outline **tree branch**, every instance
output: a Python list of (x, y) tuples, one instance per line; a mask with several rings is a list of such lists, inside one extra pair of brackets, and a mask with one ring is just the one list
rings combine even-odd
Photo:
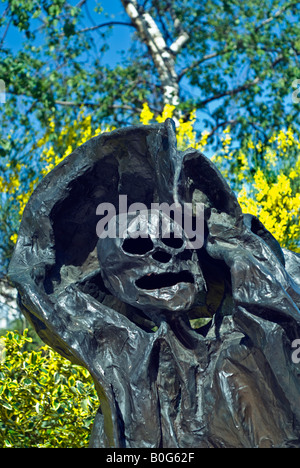
[(1, 16), (1, 18), (4, 18), (7, 14), (10, 8), (10, 5), (8, 5), (3, 12)]
[[(71, 107), (79, 107), (83, 106), (95, 108), (100, 106), (98, 103), (87, 103), (89, 102), (78, 103), (74, 101), (65, 101), (57, 100), (56, 99), (55, 104), (62, 106)], [(119, 104), (121, 105), (115, 104), (113, 104), (108, 107), (111, 109), (118, 109), (129, 110), (137, 112), (142, 112), (142, 108), (135, 108), (132, 106), (124, 104)]]
[(82, 5), (86, 3), (87, 0), (82, 0), (78, 2), (75, 6), (75, 8), (81, 8)]
[[(79, 34), (92, 31), (98, 30), (104, 27), (107, 27), (117, 25), (127, 26), (134, 27), (134, 26), (132, 23), (119, 21), (112, 21), (104, 23), (98, 25), (90, 26), (92, 27), (87, 27), (77, 31), (75, 31), (75, 34)], [(58, 36), (60, 37), (64, 37), (65, 35), (66, 34), (62, 33)]]
[(176, 55), (183, 47), (190, 37), (185, 31), (182, 31), (180, 35), (178, 37), (173, 43), (170, 47), (170, 49), (172, 52), (172, 53)]
[(102, 23), (102, 24), (89, 27), (85, 28), (76, 32), (79, 34), (84, 32), (96, 30), (105, 27), (107, 27), (115, 25), (120, 25), (134, 27), (134, 26), (132, 23), (119, 21), (109, 21), (111, 22)]
[(204, 55), (201, 59), (199, 59), (183, 69), (179, 72), (178, 76), (179, 82), (187, 72), (195, 67), (208, 60), (212, 59), (229, 52), (234, 50), (236, 49), (226, 49), (220, 52), (215, 52), (208, 54)]
[(227, 92), (220, 93), (204, 100), (199, 103), (202, 107), (209, 103), (215, 100), (217, 100), (227, 96), (233, 96), (237, 94), (242, 91), (246, 90), (259, 83), (262, 80), (258, 77), (255, 78), (255, 79), (250, 82), (246, 83), (245, 84), (231, 90), (225, 91)]
[(237, 125), (238, 121), (238, 120), (234, 119), (236, 120), (229, 120), (216, 125), (213, 127), (212, 128), (208, 135), (209, 137), (213, 136), (216, 131), (220, 128), (222, 128), (228, 126), (228, 125), (233, 126)]
[(299, 4), (300, 2), (298, 1), (297, 1), (289, 4), (285, 5), (276, 12), (275, 13), (274, 15), (269, 17), (264, 20), (258, 25), (255, 28), (255, 32), (259, 31), (258, 30), (271, 22), (276, 19), (280, 16), (291, 7)]
[[(227, 96), (233, 96), (239, 93), (248, 89), (262, 81), (261, 77), (257, 76), (254, 80), (250, 81), (249, 81), (238, 87), (219, 94), (213, 96), (204, 100), (199, 103), (202, 107), (209, 103), (215, 100), (220, 99)], [(284, 57), (283, 55), (280, 55), (272, 62), (271, 67), (274, 68), (282, 61)]]
[(2, 38), (0, 44), (0, 49), (2, 48), (3, 44), (9, 28), (11, 24), (11, 20), (12, 21), (10, 18), (9, 22), (8, 22)]

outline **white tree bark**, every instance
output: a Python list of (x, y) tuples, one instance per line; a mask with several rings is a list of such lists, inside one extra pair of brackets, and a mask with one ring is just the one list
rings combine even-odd
[(136, 0), (121, 0), (125, 10), (136, 29), (140, 37), (146, 44), (150, 53), (160, 78), (163, 96), (163, 100), (164, 104), (170, 104), (176, 106), (179, 104), (179, 82), (178, 75), (175, 69), (175, 57), (189, 39), (189, 35), (184, 31), (180, 31), (178, 36), (169, 48), (159, 28), (151, 15), (143, 10), (138, 5)]

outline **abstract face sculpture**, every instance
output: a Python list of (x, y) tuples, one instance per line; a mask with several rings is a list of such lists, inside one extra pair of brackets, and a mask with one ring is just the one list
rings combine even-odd
[[(104, 284), (113, 295), (121, 300), (142, 310), (152, 319), (160, 312), (167, 312), (173, 315), (184, 310), (188, 310), (194, 302), (196, 294), (204, 289), (205, 283), (197, 258), (196, 252), (188, 248), (189, 239), (184, 231), (177, 222), (157, 210), (148, 210), (139, 214), (119, 215), (112, 218), (109, 224), (109, 233), (118, 233), (118, 237), (106, 237), (98, 241), (97, 250)], [(163, 232), (163, 225), (171, 227)]]
[[(20, 307), (43, 341), (72, 362), (84, 366), (93, 377), (100, 401), (92, 432), (90, 446), (127, 448), (300, 447), (300, 371), (291, 358), (293, 341), (300, 338), (300, 255), (282, 248), (256, 217), (243, 214), (235, 195), (209, 158), (191, 148), (183, 152), (177, 150), (175, 129), (171, 119), (152, 126), (134, 126), (99, 135), (78, 148), (43, 179), (31, 197), (25, 209), (9, 273), (18, 290)], [(205, 237), (203, 247), (195, 250), (188, 245), (190, 240), (178, 223), (169, 219), (169, 238), (159, 228), (159, 214), (151, 209), (153, 204), (183, 204), (204, 203)], [(128, 214), (128, 223), (124, 224), (123, 210), (116, 211), (109, 230), (118, 234), (99, 238), (95, 229), (99, 218), (96, 211), (99, 204), (109, 203), (116, 207), (122, 194), (128, 195), (128, 205), (139, 203), (146, 207), (145, 212)]]

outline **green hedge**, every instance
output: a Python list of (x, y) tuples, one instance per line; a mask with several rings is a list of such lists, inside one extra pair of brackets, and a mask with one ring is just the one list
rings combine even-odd
[(23, 334), (9, 331), (5, 336), (0, 338), (0, 448), (86, 448), (88, 444), (92, 423), (99, 404), (98, 399), (91, 376), (86, 369), (72, 364), (46, 346), (32, 351), (28, 345), (32, 340), (28, 335), (28, 329)]

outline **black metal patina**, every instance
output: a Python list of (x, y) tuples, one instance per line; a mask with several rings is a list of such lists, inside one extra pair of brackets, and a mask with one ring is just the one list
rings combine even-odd
[[(90, 447), (182, 447), (300, 447), (300, 368), (291, 359), (292, 341), (300, 337), (300, 256), (280, 247), (273, 237), (255, 217), (243, 215), (235, 196), (211, 161), (196, 150), (177, 151), (174, 124), (168, 119), (165, 123), (151, 126), (133, 126), (95, 137), (76, 150), (41, 181), (25, 209), (17, 244), (10, 266), (10, 277), (18, 289), (20, 306), (43, 340), (68, 359), (87, 368), (94, 379), (101, 403), (92, 431)], [(204, 203), (205, 223), (205, 242), (201, 249), (187, 252), (184, 245), (163, 244), (162, 239), (151, 240), (146, 246), (114, 239), (98, 240), (96, 207), (103, 202), (117, 206), (120, 193), (128, 195), (128, 203), (142, 202), (150, 209), (151, 202)], [(199, 317), (212, 317), (206, 325), (197, 326)]]

